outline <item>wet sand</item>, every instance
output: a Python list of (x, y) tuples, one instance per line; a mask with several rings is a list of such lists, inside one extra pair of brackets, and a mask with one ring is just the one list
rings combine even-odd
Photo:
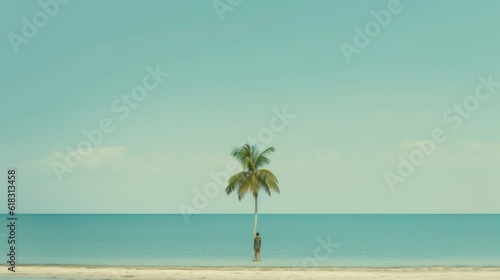
[(487, 267), (483, 268), (473, 267), (459, 267), (453, 268), (449, 267), (413, 268), (295, 268), (242, 267), (236, 268), (170, 267), (122, 267), (100, 266), (62, 266), (40, 265), (20, 266), (15, 273), (8, 271), (7, 266), (1, 265), (0, 278), (13, 277), (28, 277), (83, 280), (84, 279), (94, 280), (115, 279), (173, 279), (177, 280), (194, 279), (214, 280), (219, 279), (235, 280), (266, 279), (270, 280), (327, 279), (347, 280), (376, 279), (392, 280), (403, 279), (463, 280), (474, 280), (478, 279), (489, 280), (500, 280), (500, 267)]

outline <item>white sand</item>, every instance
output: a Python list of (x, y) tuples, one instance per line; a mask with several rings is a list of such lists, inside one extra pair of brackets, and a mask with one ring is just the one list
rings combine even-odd
[(19, 277), (41, 277), (67, 279), (88, 279), (92, 280), (103, 279), (197, 279), (212, 280), (219, 279), (236, 280), (251, 279), (288, 280), (309, 279), (313, 280), (320, 279), (354, 280), (371, 279), (382, 279), (386, 280), (399, 279), (464, 280), (500, 280), (500, 267), (490, 268), (474, 268), (470, 267), (448, 268), (435, 267), (431, 268), (318, 268), (310, 269), (288, 268), (198, 268), (137, 267), (78, 266), (47, 266), (43, 265), (31, 266), (20, 266), (15, 273), (9, 272), (4, 264), (0, 268), (0, 278), (7, 278), (4, 276)]

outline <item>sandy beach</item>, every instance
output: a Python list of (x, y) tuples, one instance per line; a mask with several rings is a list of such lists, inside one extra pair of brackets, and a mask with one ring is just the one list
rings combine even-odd
[(194, 279), (203, 279), (207, 280), (218, 279), (232, 279), (236, 280), (257, 279), (281, 280), (286, 279), (334, 279), (343, 280), (366, 279), (382, 279), (386, 280), (399, 279), (422, 279), (445, 280), (474, 280), (478, 279), (489, 280), (500, 279), (500, 267), (490, 267), (484, 268), (468, 267), (446, 268), (441, 267), (423, 268), (315, 268), (311, 269), (291, 268), (261, 268), (257, 267), (233, 268), (208, 268), (180, 267), (176, 268), (158, 267), (120, 267), (98, 266), (58, 266), (35, 265), (31, 266), (19, 266), (16, 273), (9, 272), (6, 266), (2, 266), (0, 277), (43, 277), (55, 279), (89, 279), (94, 280), (103, 279), (171, 279), (175, 280)]

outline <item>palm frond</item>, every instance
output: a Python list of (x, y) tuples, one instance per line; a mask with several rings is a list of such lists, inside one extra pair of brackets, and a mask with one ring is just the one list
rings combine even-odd
[(248, 172), (246, 172), (246, 173), (243, 179), (242, 179), (238, 189), (238, 199), (241, 201), (246, 194), (253, 189), (253, 185), (254, 181), (253, 178), (256, 177), (252, 174)]
[(241, 147), (237, 147), (233, 149), (232, 153), (231, 153), (234, 158), (239, 161), (245, 171), (251, 170), (255, 170), (255, 168), (253, 162), (253, 152), (252, 148), (249, 144), (245, 144)]
[(245, 172), (240, 172), (230, 177), (228, 181), (228, 185), (225, 190), (227, 195), (231, 194), (234, 191), (240, 187), (241, 183), (241, 182), (245, 176)]
[(256, 176), (258, 179), (260, 184), (264, 189), (268, 195), (271, 195), (271, 191), (278, 193), (280, 193), (280, 191), (278, 185), (278, 181), (276, 177), (271, 171), (265, 169), (261, 169), (257, 172)]
[(251, 192), (253, 193), (254, 197), (257, 197), (259, 192), (260, 187), (260, 183), (256, 175), (257, 174), (253, 174), (253, 175), (251, 179), (252, 186), (251, 184), (252, 189)]
[(271, 147), (266, 149), (255, 157), (254, 162), (255, 169), (266, 165), (270, 163), (270, 159), (266, 156), (269, 154), (275, 151), (275, 147)]

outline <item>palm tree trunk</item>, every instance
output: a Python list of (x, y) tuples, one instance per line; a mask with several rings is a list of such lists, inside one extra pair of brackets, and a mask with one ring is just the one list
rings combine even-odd
[(257, 228), (258, 213), (257, 196), (255, 196), (255, 210), (254, 227), (254, 237), (256, 236)]

